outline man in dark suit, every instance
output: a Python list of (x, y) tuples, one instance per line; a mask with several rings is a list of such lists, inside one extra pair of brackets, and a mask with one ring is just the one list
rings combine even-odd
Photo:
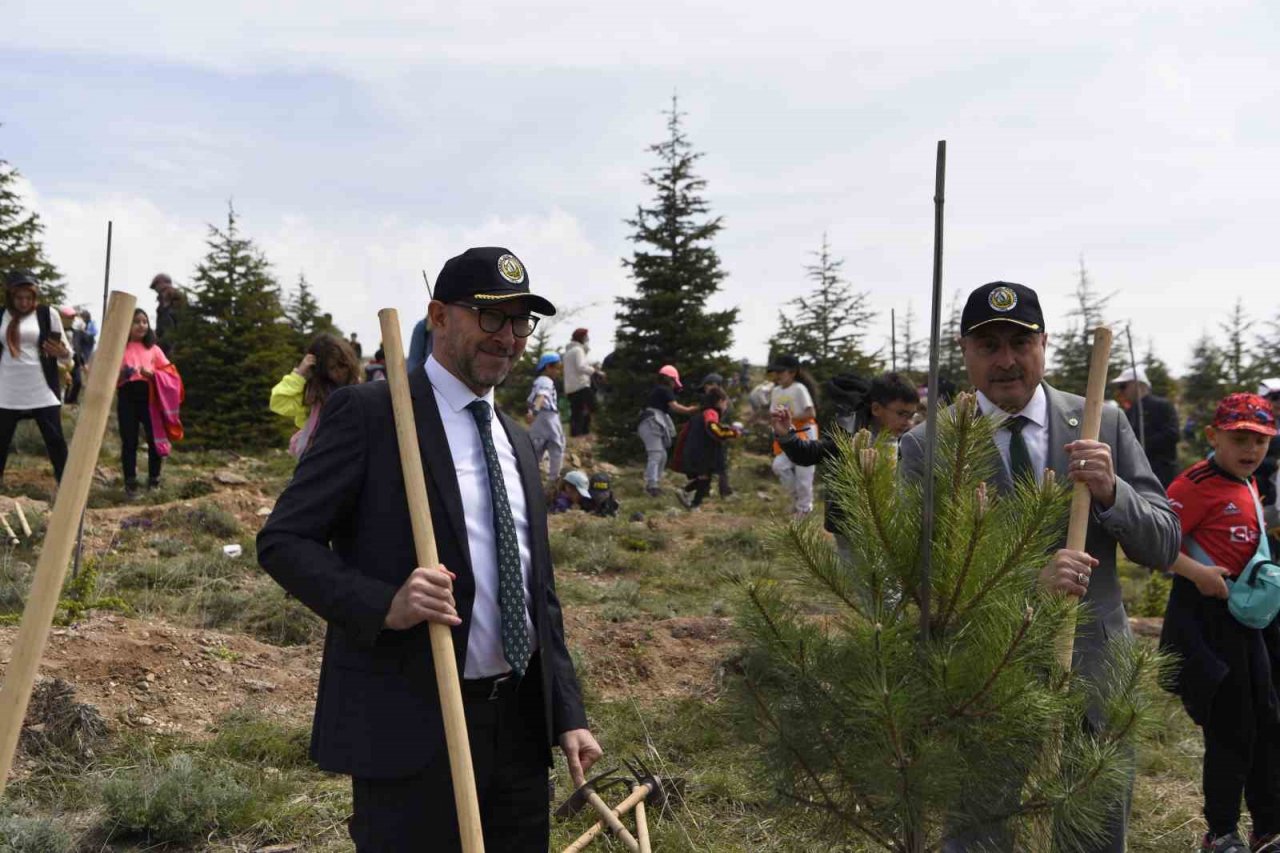
[[(1074, 644), (1073, 671), (1095, 684), (1105, 675), (1107, 640), (1130, 635), (1116, 567), (1117, 545), (1139, 564), (1160, 568), (1171, 566), (1180, 551), (1180, 524), (1127, 421), (1118, 409), (1104, 407), (1098, 442), (1080, 439), (1085, 399), (1056, 390), (1043, 381), (1047, 339), (1043, 315), (1035, 291), (1018, 283), (994, 282), (973, 290), (962, 313), (960, 343), (970, 383), (976, 388), (982, 413), (1001, 422), (994, 438), (1003, 463), (993, 485), (1006, 494), (1018, 479), (1034, 477), (1038, 482), (1048, 468), (1061, 479), (1086, 483), (1093, 499), (1085, 551), (1057, 550), (1038, 577), (1044, 587), (1082, 598), (1092, 617), (1079, 622)], [(905, 435), (900, 444), (902, 476), (918, 479), (924, 475), (924, 423)], [(970, 850), (1012, 850), (1010, 839), (995, 827), (979, 838), (949, 839), (943, 849), (949, 853)], [(1091, 849), (1098, 853), (1124, 850), (1128, 802), (1117, 806), (1108, 827), (1108, 839)]]
[[(1177, 449), (1180, 436), (1180, 424), (1175, 406), (1171, 401), (1153, 394), (1145, 371), (1141, 368), (1127, 368), (1111, 384), (1116, 387), (1131, 428), (1140, 438), (1152, 470), (1165, 488), (1180, 474), (1177, 457)], [(1139, 405), (1142, 417), (1139, 421)]]
[(552, 743), (558, 740), (576, 784), (602, 752), (590, 732), (567, 646), (553, 577), (540, 475), (527, 434), (505, 414), (493, 412), (493, 387), (503, 380), (523, 351), (540, 314), (555, 314), (550, 302), (529, 292), (528, 275), (519, 259), (503, 248), (477, 248), (446, 262), (428, 310), (436, 340), (433, 354), (409, 381), (441, 566), (418, 567), (416, 559), (387, 382), (340, 388), (327, 401), (314, 439), (257, 540), (260, 564), (286, 589), (328, 622), (310, 750), (321, 769), (353, 776), (353, 810), (349, 830), (358, 851), (458, 850), (458, 830), (427, 622), (452, 626), (486, 843), (494, 851), (546, 851), (549, 834), (548, 775)]

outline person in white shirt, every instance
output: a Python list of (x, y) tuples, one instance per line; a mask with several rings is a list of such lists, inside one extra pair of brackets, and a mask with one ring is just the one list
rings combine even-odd
[(591, 415), (595, 407), (595, 394), (592, 384), (592, 377), (598, 370), (588, 361), (589, 345), (589, 331), (585, 328), (578, 328), (573, 332), (571, 342), (566, 348), (563, 356), (564, 386), (570, 405), (570, 436), (579, 436), (589, 434)]
[[(816, 417), (816, 406), (811, 391), (799, 378), (801, 368), (799, 360), (794, 355), (782, 355), (766, 368), (775, 378), (775, 385), (771, 392), (770, 407), (772, 412), (784, 412), (790, 418), (792, 433), (804, 440), (815, 441), (819, 438)], [(814, 481), (816, 468), (812, 465), (798, 465), (782, 452), (780, 445), (775, 441), (772, 469), (791, 498), (791, 511), (794, 516), (803, 517), (812, 511)]]
[(0, 317), (0, 481), (2, 481), (10, 446), (19, 420), (34, 419), (42, 435), (56, 480), (61, 480), (67, 456), (67, 445), (61, 424), (61, 382), (59, 364), (70, 367), (72, 355), (60, 318), (54, 316), (49, 306), (39, 304), (38, 279), (28, 271), (11, 271), (5, 280), (5, 304)]

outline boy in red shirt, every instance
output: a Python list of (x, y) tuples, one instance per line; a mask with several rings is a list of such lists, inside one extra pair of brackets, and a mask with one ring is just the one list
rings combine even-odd
[[(1229, 581), (1239, 576), (1257, 552), (1261, 534), (1257, 491), (1251, 476), (1264, 459), (1271, 437), (1278, 433), (1271, 404), (1254, 394), (1231, 394), (1222, 401), (1206, 434), (1215, 453), (1180, 474), (1168, 488), (1170, 503), (1180, 517), (1184, 540), (1182, 552), (1171, 568), (1176, 575), (1166, 611), (1160, 648), (1177, 656), (1177, 671), (1170, 685), (1203, 733), (1205, 744), (1202, 782), (1208, 828), (1200, 850), (1215, 853), (1280, 852), (1280, 695), (1276, 679), (1280, 668), (1280, 630), (1275, 621), (1263, 629), (1252, 629), (1236, 620), (1228, 609)], [(1242, 793), (1254, 824), (1248, 846), (1237, 833)], [(1211, 566), (1192, 558), (1188, 552), (1189, 537), (1213, 560)]]

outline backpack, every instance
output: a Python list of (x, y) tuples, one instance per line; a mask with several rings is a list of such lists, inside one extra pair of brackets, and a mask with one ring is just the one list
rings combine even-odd
[(690, 426), (694, 421), (690, 420), (683, 425), (679, 431), (669, 458), (668, 466), (673, 472), (680, 473), (685, 473), (683, 459), (685, 445), (689, 434)]
[[(1228, 608), (1233, 617), (1243, 625), (1256, 629), (1266, 628), (1280, 613), (1280, 567), (1272, 561), (1262, 507), (1255, 492), (1253, 499), (1258, 518), (1260, 535), (1258, 548), (1236, 581), (1227, 581), (1229, 589)], [(1185, 536), (1184, 540), (1191, 557), (1207, 565), (1213, 565), (1214, 561), (1191, 536)]]

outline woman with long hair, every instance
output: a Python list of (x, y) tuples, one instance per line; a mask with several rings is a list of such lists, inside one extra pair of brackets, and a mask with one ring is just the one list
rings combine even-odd
[(2, 480), (9, 450), (18, 422), (24, 419), (34, 419), (43, 438), (56, 480), (61, 480), (67, 456), (67, 445), (61, 424), (61, 382), (58, 364), (70, 365), (72, 355), (60, 321), (47, 306), (40, 304), (37, 278), (29, 271), (12, 271), (5, 279), (5, 305), (0, 312), (0, 480)]
[(148, 490), (159, 487), (163, 458), (159, 450), (158, 440), (151, 415), (151, 387), (156, 373), (171, 363), (159, 346), (147, 312), (140, 308), (135, 311), (119, 374), (117, 394), (117, 409), (126, 497), (133, 498), (137, 493), (137, 455), (140, 424), (145, 433), (148, 447)]
[(299, 364), (271, 390), (270, 411), (292, 419), (298, 430), (290, 440), (289, 451), (296, 457), (300, 457), (314, 439), (315, 431), (323, 405), (335, 389), (360, 382), (361, 368), (358, 358), (348, 342), (332, 334), (322, 333), (311, 342)]

